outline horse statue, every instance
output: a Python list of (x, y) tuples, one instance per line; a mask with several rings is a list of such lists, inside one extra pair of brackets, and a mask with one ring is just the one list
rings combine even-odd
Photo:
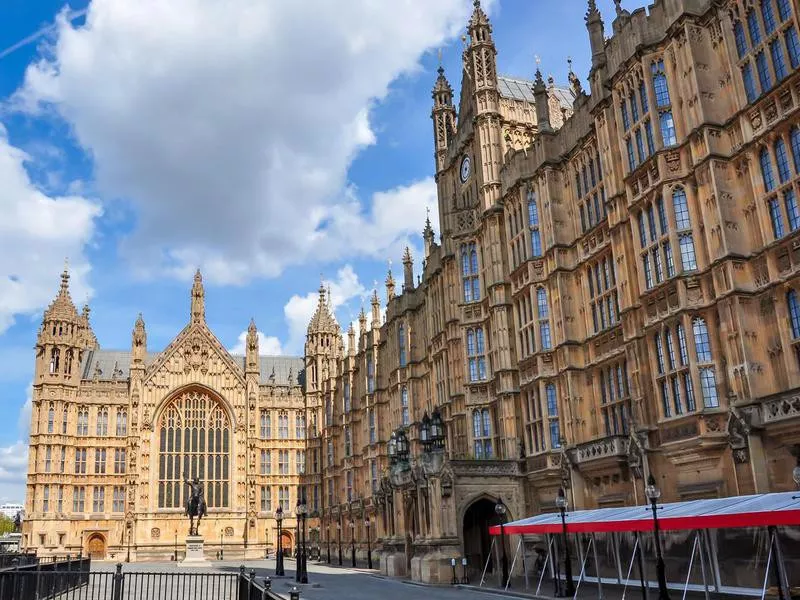
[[(207, 514), (207, 505), (203, 495), (203, 489), (201, 484), (196, 476), (192, 481), (186, 481), (185, 483), (190, 486), (191, 490), (186, 503), (186, 509), (185, 514), (190, 517), (190, 526), (189, 535), (194, 536), (198, 535), (198, 528), (201, 518)], [(197, 525), (194, 524), (194, 517), (197, 517)]]

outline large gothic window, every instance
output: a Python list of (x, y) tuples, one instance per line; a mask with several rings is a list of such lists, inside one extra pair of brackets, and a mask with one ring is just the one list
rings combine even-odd
[(159, 424), (159, 481), (158, 508), (182, 508), (185, 504), (188, 487), (184, 481), (198, 476), (203, 485), (208, 508), (229, 507), (229, 493), (231, 437), (230, 423), (227, 415), (218, 402), (202, 392), (192, 391), (175, 398), (163, 412)]

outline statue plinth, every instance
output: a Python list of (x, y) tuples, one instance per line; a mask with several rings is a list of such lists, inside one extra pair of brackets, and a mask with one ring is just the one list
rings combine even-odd
[(197, 567), (209, 566), (209, 562), (204, 553), (204, 541), (202, 537), (198, 535), (191, 535), (186, 537), (185, 545), (186, 547), (185, 556), (181, 563), (182, 566), (199, 566)]

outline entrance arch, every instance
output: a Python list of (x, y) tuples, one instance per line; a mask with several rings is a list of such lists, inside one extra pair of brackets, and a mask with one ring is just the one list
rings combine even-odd
[(485, 496), (477, 499), (468, 507), (464, 514), (462, 527), (464, 550), (463, 555), (466, 557), (471, 570), (481, 573), (489, 558), (487, 573), (493, 573), (495, 557), (490, 555), (491, 537), (488, 530), (490, 525), (498, 524), (498, 516), (495, 511), (495, 501)]
[(104, 560), (106, 553), (106, 542), (104, 537), (100, 534), (92, 534), (89, 538), (87, 545), (87, 552), (90, 558), (94, 560)]
[(283, 530), (280, 535), (281, 535), (281, 546), (284, 556), (293, 556), (292, 539), (292, 535), (290, 531)]

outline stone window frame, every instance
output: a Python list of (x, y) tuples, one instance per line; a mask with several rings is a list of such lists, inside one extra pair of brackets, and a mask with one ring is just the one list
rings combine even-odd
[(619, 307), (616, 272), (614, 262), (613, 251), (610, 249), (586, 264), (585, 271), (589, 301), (589, 310), (587, 314), (587, 320), (591, 316), (592, 333), (597, 334), (612, 328), (620, 324), (620, 311)]
[(603, 222), (607, 220), (607, 212), (605, 188), (602, 165), (596, 140), (592, 138), (577, 154), (573, 159), (570, 169), (572, 171), (575, 184), (573, 189), (575, 196), (575, 202), (580, 221), (580, 227), (581, 235), (587, 233)]
[(758, 175), (754, 175), (754, 187), (762, 193), (768, 223), (774, 240), (781, 239), (800, 229), (800, 125), (795, 124), (772, 132), (769, 136), (759, 142), (754, 152), (755, 161), (758, 165)]

